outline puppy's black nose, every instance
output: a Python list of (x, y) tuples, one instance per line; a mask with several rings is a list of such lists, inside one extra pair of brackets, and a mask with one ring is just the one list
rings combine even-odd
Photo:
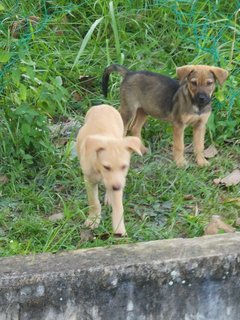
[(116, 184), (112, 186), (113, 191), (119, 191), (121, 189), (121, 185), (120, 184)]
[(205, 93), (199, 92), (201, 93), (198, 93), (196, 97), (197, 99), (197, 101), (200, 106), (204, 106), (208, 104), (210, 101), (211, 100), (209, 96)]

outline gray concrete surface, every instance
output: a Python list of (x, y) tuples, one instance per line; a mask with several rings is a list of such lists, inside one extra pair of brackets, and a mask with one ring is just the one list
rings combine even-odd
[(182, 320), (240, 320), (240, 234), (236, 233), (191, 239), (179, 239), (156, 241), (134, 244), (74, 251), (54, 255), (50, 254), (34, 255), (25, 257), (21, 256), (0, 259), (0, 320), (93, 320)]

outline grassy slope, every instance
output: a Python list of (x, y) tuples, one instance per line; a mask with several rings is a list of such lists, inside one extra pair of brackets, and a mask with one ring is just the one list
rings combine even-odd
[[(89, 106), (104, 101), (119, 106), (119, 77), (113, 76), (108, 100), (104, 100), (100, 90), (100, 82), (102, 71), (107, 64), (114, 62), (123, 63), (131, 69), (147, 69), (175, 76), (175, 66), (191, 63), (203, 63), (219, 65), (231, 71), (231, 75), (225, 87), (217, 93), (213, 104), (215, 109), (214, 115), (211, 120), (207, 136), (207, 145), (213, 140), (218, 146), (219, 155), (211, 161), (211, 167), (203, 169), (198, 168), (189, 153), (190, 165), (185, 169), (177, 169), (172, 162), (171, 149), (171, 128), (166, 124), (151, 119), (146, 126), (144, 133), (145, 143), (150, 145), (151, 153), (141, 158), (134, 155), (125, 192), (124, 200), (126, 223), (129, 238), (118, 240), (105, 236), (111, 229), (110, 209), (103, 207), (103, 220), (92, 241), (81, 241), (80, 234), (87, 211), (87, 204), (84, 186), (77, 160), (70, 158), (70, 143), (63, 147), (57, 147), (50, 137), (42, 142), (51, 148), (42, 148), (33, 163), (28, 163), (26, 158), (20, 159), (6, 153), (7, 147), (3, 148), (1, 174), (7, 176), (9, 180), (0, 190), (0, 254), (5, 255), (34, 252), (43, 252), (111, 244), (117, 242), (128, 242), (177, 237), (201, 236), (211, 214), (221, 214), (228, 223), (234, 224), (238, 215), (239, 208), (236, 203), (225, 203), (226, 199), (239, 197), (239, 187), (224, 189), (215, 186), (212, 182), (214, 178), (224, 176), (239, 164), (240, 155), (239, 146), (239, 114), (236, 98), (238, 91), (237, 84), (239, 80), (238, 68), (239, 60), (238, 41), (234, 42), (234, 29), (238, 33), (235, 20), (236, 5), (234, 1), (227, 5), (217, 5), (210, 1), (200, 1), (192, 3), (172, 1), (158, 1), (154, 7), (150, 1), (114, 1), (115, 11), (110, 10), (108, 1), (85, 2), (79, 5), (65, 1), (56, 1), (45, 7), (28, 2), (21, 6), (15, 6), (16, 2), (5, 0), (3, 13), (5, 17), (3, 46), (8, 46), (13, 52), (19, 45), (26, 61), (35, 63), (34, 71), (36, 76), (47, 83), (57, 76), (61, 77), (64, 86), (67, 90), (66, 97), (51, 115), (58, 119), (62, 114), (66, 117), (74, 117), (81, 121)], [(21, 17), (36, 15), (41, 17), (41, 21), (35, 28), (36, 34), (13, 40), (7, 31), (16, 18), (16, 14)], [(12, 103), (11, 96), (17, 89), (13, 87), (8, 72), (4, 78), (10, 95), (1, 96), (2, 101), (10, 107)], [(55, 223), (48, 220), (48, 216), (59, 212), (64, 213), (64, 219)], [(81, 82), (78, 76), (90, 76), (92, 80), (91, 84)], [(96, 20), (104, 17), (90, 36), (91, 27)], [(81, 101), (76, 101), (70, 93), (77, 91)], [(24, 63), (17, 58), (16, 62), (22, 73)], [(85, 49), (79, 51), (84, 36), (87, 41)], [(191, 142), (191, 129), (185, 141)], [(184, 200), (186, 195), (191, 195), (191, 200)], [(27, 87), (33, 84), (23, 80)], [(29, 96), (29, 103), (35, 97)]]

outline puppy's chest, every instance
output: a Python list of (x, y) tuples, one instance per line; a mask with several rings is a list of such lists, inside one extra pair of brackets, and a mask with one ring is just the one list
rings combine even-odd
[[(181, 114), (180, 119), (181, 117), (181, 122), (186, 125), (194, 125), (201, 122), (206, 122), (210, 114), (210, 110), (209, 112), (202, 113), (200, 114), (196, 112), (197, 113), (191, 112), (193, 113), (185, 113)], [(195, 112), (194, 108), (194, 104), (193, 107), (193, 109)], [(197, 108), (196, 106), (195, 108)]]
[(201, 117), (197, 114), (190, 114), (184, 113), (186, 114), (182, 114), (181, 117), (182, 122), (187, 125), (194, 124), (200, 121), (201, 119)]

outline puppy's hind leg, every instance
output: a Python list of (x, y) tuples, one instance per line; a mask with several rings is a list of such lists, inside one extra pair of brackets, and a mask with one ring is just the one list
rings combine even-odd
[(97, 228), (100, 222), (101, 216), (101, 206), (100, 202), (98, 198), (98, 185), (97, 183), (93, 183), (88, 180), (85, 179), (85, 183), (87, 191), (88, 200), (89, 206), (89, 215), (86, 221), (85, 222), (85, 226), (89, 227), (92, 229)]
[[(130, 127), (130, 131), (133, 136), (137, 136), (142, 141), (141, 135), (141, 131), (143, 126), (146, 121), (147, 117), (147, 115), (142, 108), (138, 108), (136, 114), (135, 118), (131, 126)], [(141, 149), (142, 154), (146, 153), (148, 150), (144, 145), (142, 142)]]
[(136, 114), (136, 109), (131, 107), (128, 107), (128, 104), (124, 102), (124, 98), (119, 109), (119, 111), (121, 115), (124, 125), (124, 136), (126, 136), (130, 125), (134, 118), (135, 118)]
[(125, 229), (124, 218), (123, 213), (124, 213), (122, 201), (123, 194), (123, 190), (122, 189), (120, 190), (111, 192), (109, 195), (111, 199), (112, 211), (112, 226), (114, 234), (122, 236), (126, 236), (127, 234)]

